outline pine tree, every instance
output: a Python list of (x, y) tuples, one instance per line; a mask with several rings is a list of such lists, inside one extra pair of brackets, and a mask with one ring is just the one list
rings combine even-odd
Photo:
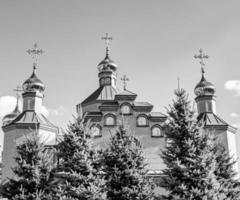
[[(232, 200), (239, 199), (239, 188), (233, 178), (234, 174), (232, 170), (233, 164), (230, 159), (225, 150), (220, 144), (217, 144), (216, 137), (211, 133), (204, 133), (198, 125), (195, 114), (190, 105), (186, 92), (182, 89), (179, 89), (174, 92), (177, 98), (173, 103), (168, 110), (169, 120), (166, 130), (166, 136), (167, 144), (166, 148), (162, 153), (162, 157), (167, 168), (163, 172), (163, 176), (161, 186), (165, 188), (169, 193), (164, 198), (171, 200), (221, 200), (230, 199)], [(230, 190), (232, 197), (225, 192)], [(222, 154), (219, 150), (222, 149)]]
[(103, 171), (105, 176), (106, 182), (105, 186), (107, 198), (109, 200), (152, 200), (154, 197), (153, 191), (154, 185), (148, 177), (146, 177), (147, 172), (145, 166), (143, 154), (141, 145), (138, 139), (130, 135), (124, 127), (120, 127), (112, 137), (111, 137), (109, 146), (102, 152), (103, 166)]
[(9, 179), (9, 181), (3, 186), (2, 191), (3, 197), (15, 200), (52, 200), (51, 187), (53, 179), (53, 170), (54, 166), (53, 162), (53, 152), (45, 148), (44, 143), (40, 142), (40, 138), (35, 133), (25, 136), (24, 140), (16, 147), (17, 155), (15, 159), (17, 165), (13, 168), (14, 178)]
[(102, 188), (104, 183), (100, 170), (99, 157), (98, 153), (94, 148), (91, 141), (90, 123), (83, 123), (84, 119), (80, 120), (77, 120), (73, 123), (70, 124), (67, 133), (63, 135), (62, 141), (57, 145), (58, 157), (59, 160), (57, 176), (59, 180), (57, 184), (56, 195), (60, 200), (71, 200), (75, 199), (86, 200), (100, 200), (104, 199), (104, 194)]

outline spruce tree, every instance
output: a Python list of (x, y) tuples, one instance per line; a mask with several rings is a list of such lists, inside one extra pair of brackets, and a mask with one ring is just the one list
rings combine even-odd
[[(232, 200), (239, 199), (239, 188), (233, 178), (234, 174), (232, 170), (233, 164), (230, 159), (225, 150), (216, 140), (216, 138), (213, 133), (204, 133), (198, 123), (197, 124), (196, 116), (190, 105), (186, 92), (182, 89), (179, 89), (174, 92), (177, 98), (173, 103), (168, 110), (168, 124), (166, 127), (166, 138), (167, 144), (166, 148), (162, 153), (162, 157), (167, 168), (163, 172), (163, 176), (161, 186), (165, 188), (168, 193), (165, 197), (166, 199), (173, 200), (223, 200), (227, 199)], [(231, 191), (231, 197), (225, 191)], [(220, 149), (222, 149), (222, 153), (220, 153)]]
[(145, 163), (141, 145), (139, 141), (136, 137), (130, 135), (126, 129), (121, 126), (111, 138), (109, 146), (102, 152), (103, 166), (103, 170), (106, 181), (105, 187), (107, 198), (109, 200), (152, 200), (154, 197), (153, 191), (154, 185), (151, 181), (147, 176), (147, 171), (145, 168), (146, 164)]
[(15, 159), (17, 165), (13, 168), (13, 172), (14, 176), (2, 187), (2, 193), (3, 197), (14, 200), (52, 200), (52, 182), (54, 177), (53, 174), (54, 165), (53, 160), (53, 151), (46, 149), (43, 143), (35, 133), (25, 136), (24, 140), (16, 146), (17, 155)]
[(99, 157), (98, 153), (94, 148), (92, 144), (92, 140), (90, 128), (90, 123), (84, 123), (84, 119), (80, 119), (82, 120), (77, 120), (69, 125), (67, 132), (63, 136), (63, 138), (57, 146), (57, 153), (59, 161), (57, 173), (57, 178), (59, 179), (57, 183), (56, 196), (61, 200), (100, 200), (104, 199), (104, 194), (102, 188), (104, 183), (100, 170)]

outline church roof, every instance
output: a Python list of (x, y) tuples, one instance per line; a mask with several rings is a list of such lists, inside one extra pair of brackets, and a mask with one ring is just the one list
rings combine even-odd
[(151, 117), (168, 117), (166, 115), (160, 112), (152, 112), (148, 115)]
[(135, 102), (132, 104), (136, 107), (153, 107), (153, 105), (147, 102)]
[(219, 126), (230, 127), (234, 132), (234, 130), (236, 131), (234, 127), (231, 126), (219, 116), (211, 112), (207, 112), (199, 114), (198, 119), (198, 121), (202, 121), (204, 126)]
[(121, 92), (116, 95), (124, 95), (122, 96), (127, 95), (125, 96), (131, 95), (136, 96), (137, 94), (130, 91), (126, 89)]
[(37, 113), (35, 111), (31, 110), (27, 110), (23, 112), (18, 116), (18, 117), (11, 122), (11, 124), (22, 124), (37, 123), (48, 126), (49, 127), (56, 128), (58, 128), (49, 121), (48, 120), (43, 114)]
[(81, 104), (86, 104), (96, 100), (114, 100), (115, 96), (118, 92), (117, 88), (114, 87), (110, 85), (105, 85), (100, 87), (84, 100)]

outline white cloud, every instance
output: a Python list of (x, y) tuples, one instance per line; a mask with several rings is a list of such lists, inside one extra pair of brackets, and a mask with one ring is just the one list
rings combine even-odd
[(16, 101), (16, 97), (12, 96), (3, 96), (1, 97), (0, 98), (0, 116), (1, 118), (10, 113), (13, 111), (16, 105), (17, 99)]
[(228, 90), (236, 92), (239, 97), (240, 95), (240, 80), (230, 80), (226, 81), (226, 82), (224, 86), (226, 90)]
[(59, 106), (58, 108), (54, 109), (48, 109), (50, 115), (60, 116), (64, 115), (65, 109), (63, 106)]
[(238, 118), (239, 116), (239, 114), (235, 113), (231, 113), (230, 116), (234, 118)]
[(240, 128), (240, 122), (232, 124), (232, 126), (236, 128)]

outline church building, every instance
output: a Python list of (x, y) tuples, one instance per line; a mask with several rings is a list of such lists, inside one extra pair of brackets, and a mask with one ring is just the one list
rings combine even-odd
[(92, 132), (95, 138), (94, 143), (102, 147), (106, 144), (112, 133), (114, 133), (116, 127), (124, 121), (131, 133), (138, 137), (141, 141), (144, 147), (145, 156), (149, 165), (148, 164), (149, 173), (155, 174), (159, 174), (164, 167), (161, 159), (159, 155), (160, 151), (160, 147), (165, 147), (164, 126), (167, 116), (159, 112), (152, 112), (153, 108), (152, 104), (148, 102), (141, 102), (137, 101), (137, 93), (128, 90), (126, 86), (127, 77), (125, 75), (122, 79), (124, 83), (124, 88), (121, 92), (117, 86), (117, 72), (118, 68), (116, 63), (110, 58), (109, 40), (113, 39), (107, 35), (102, 39), (106, 40), (106, 53), (105, 57), (98, 65), (98, 74), (99, 86), (95, 91), (79, 104), (76, 107), (77, 112), (79, 117), (85, 116), (85, 120), (89, 120), (93, 123)]
[[(104, 147), (111, 136), (114, 132), (116, 127), (124, 122), (131, 134), (139, 138), (143, 146), (143, 149), (146, 160), (149, 175), (158, 177), (165, 166), (160, 156), (161, 150), (165, 148), (168, 143), (165, 137), (165, 132), (164, 128), (167, 122), (167, 116), (160, 112), (153, 112), (153, 105), (148, 102), (137, 101), (137, 93), (127, 89), (127, 84), (128, 78), (124, 75), (122, 79), (124, 86), (123, 90), (119, 90), (117, 86), (117, 74), (118, 66), (110, 57), (110, 53), (109, 42), (112, 38), (107, 35), (103, 38), (106, 42), (106, 54), (104, 59), (97, 65), (99, 86), (96, 90), (80, 103), (76, 105), (76, 110), (79, 118), (83, 116), (86, 121), (90, 120), (92, 126), (91, 130), (94, 137), (94, 144), (99, 147)], [(20, 111), (18, 102), (13, 112), (4, 117), (2, 128), (4, 132), (3, 161), (2, 179), (3, 181), (12, 176), (12, 169), (15, 165), (14, 158), (16, 154), (16, 143), (20, 142), (27, 135), (33, 133), (37, 133), (47, 146), (56, 144), (59, 133), (59, 128), (52, 124), (41, 112), (44, 95), (45, 86), (41, 80), (36, 76), (36, 65), (37, 67), (36, 57), (42, 53), (42, 50), (38, 49), (35, 43), (34, 48), (27, 51), (35, 60), (32, 75), (24, 82), (20, 91), (22, 93), (23, 105), (22, 111)], [(206, 80), (205, 75), (203, 59), (209, 58), (200, 49), (200, 53), (193, 57), (200, 59), (200, 63), (202, 68), (202, 76), (200, 81), (196, 86), (194, 90), (196, 97), (195, 99), (197, 107), (199, 124), (203, 127), (203, 131), (215, 133), (221, 142), (229, 152), (230, 155), (237, 156), (236, 143), (236, 129), (223, 120), (216, 112), (216, 90), (214, 85)], [(236, 172), (238, 168), (236, 164)]]

